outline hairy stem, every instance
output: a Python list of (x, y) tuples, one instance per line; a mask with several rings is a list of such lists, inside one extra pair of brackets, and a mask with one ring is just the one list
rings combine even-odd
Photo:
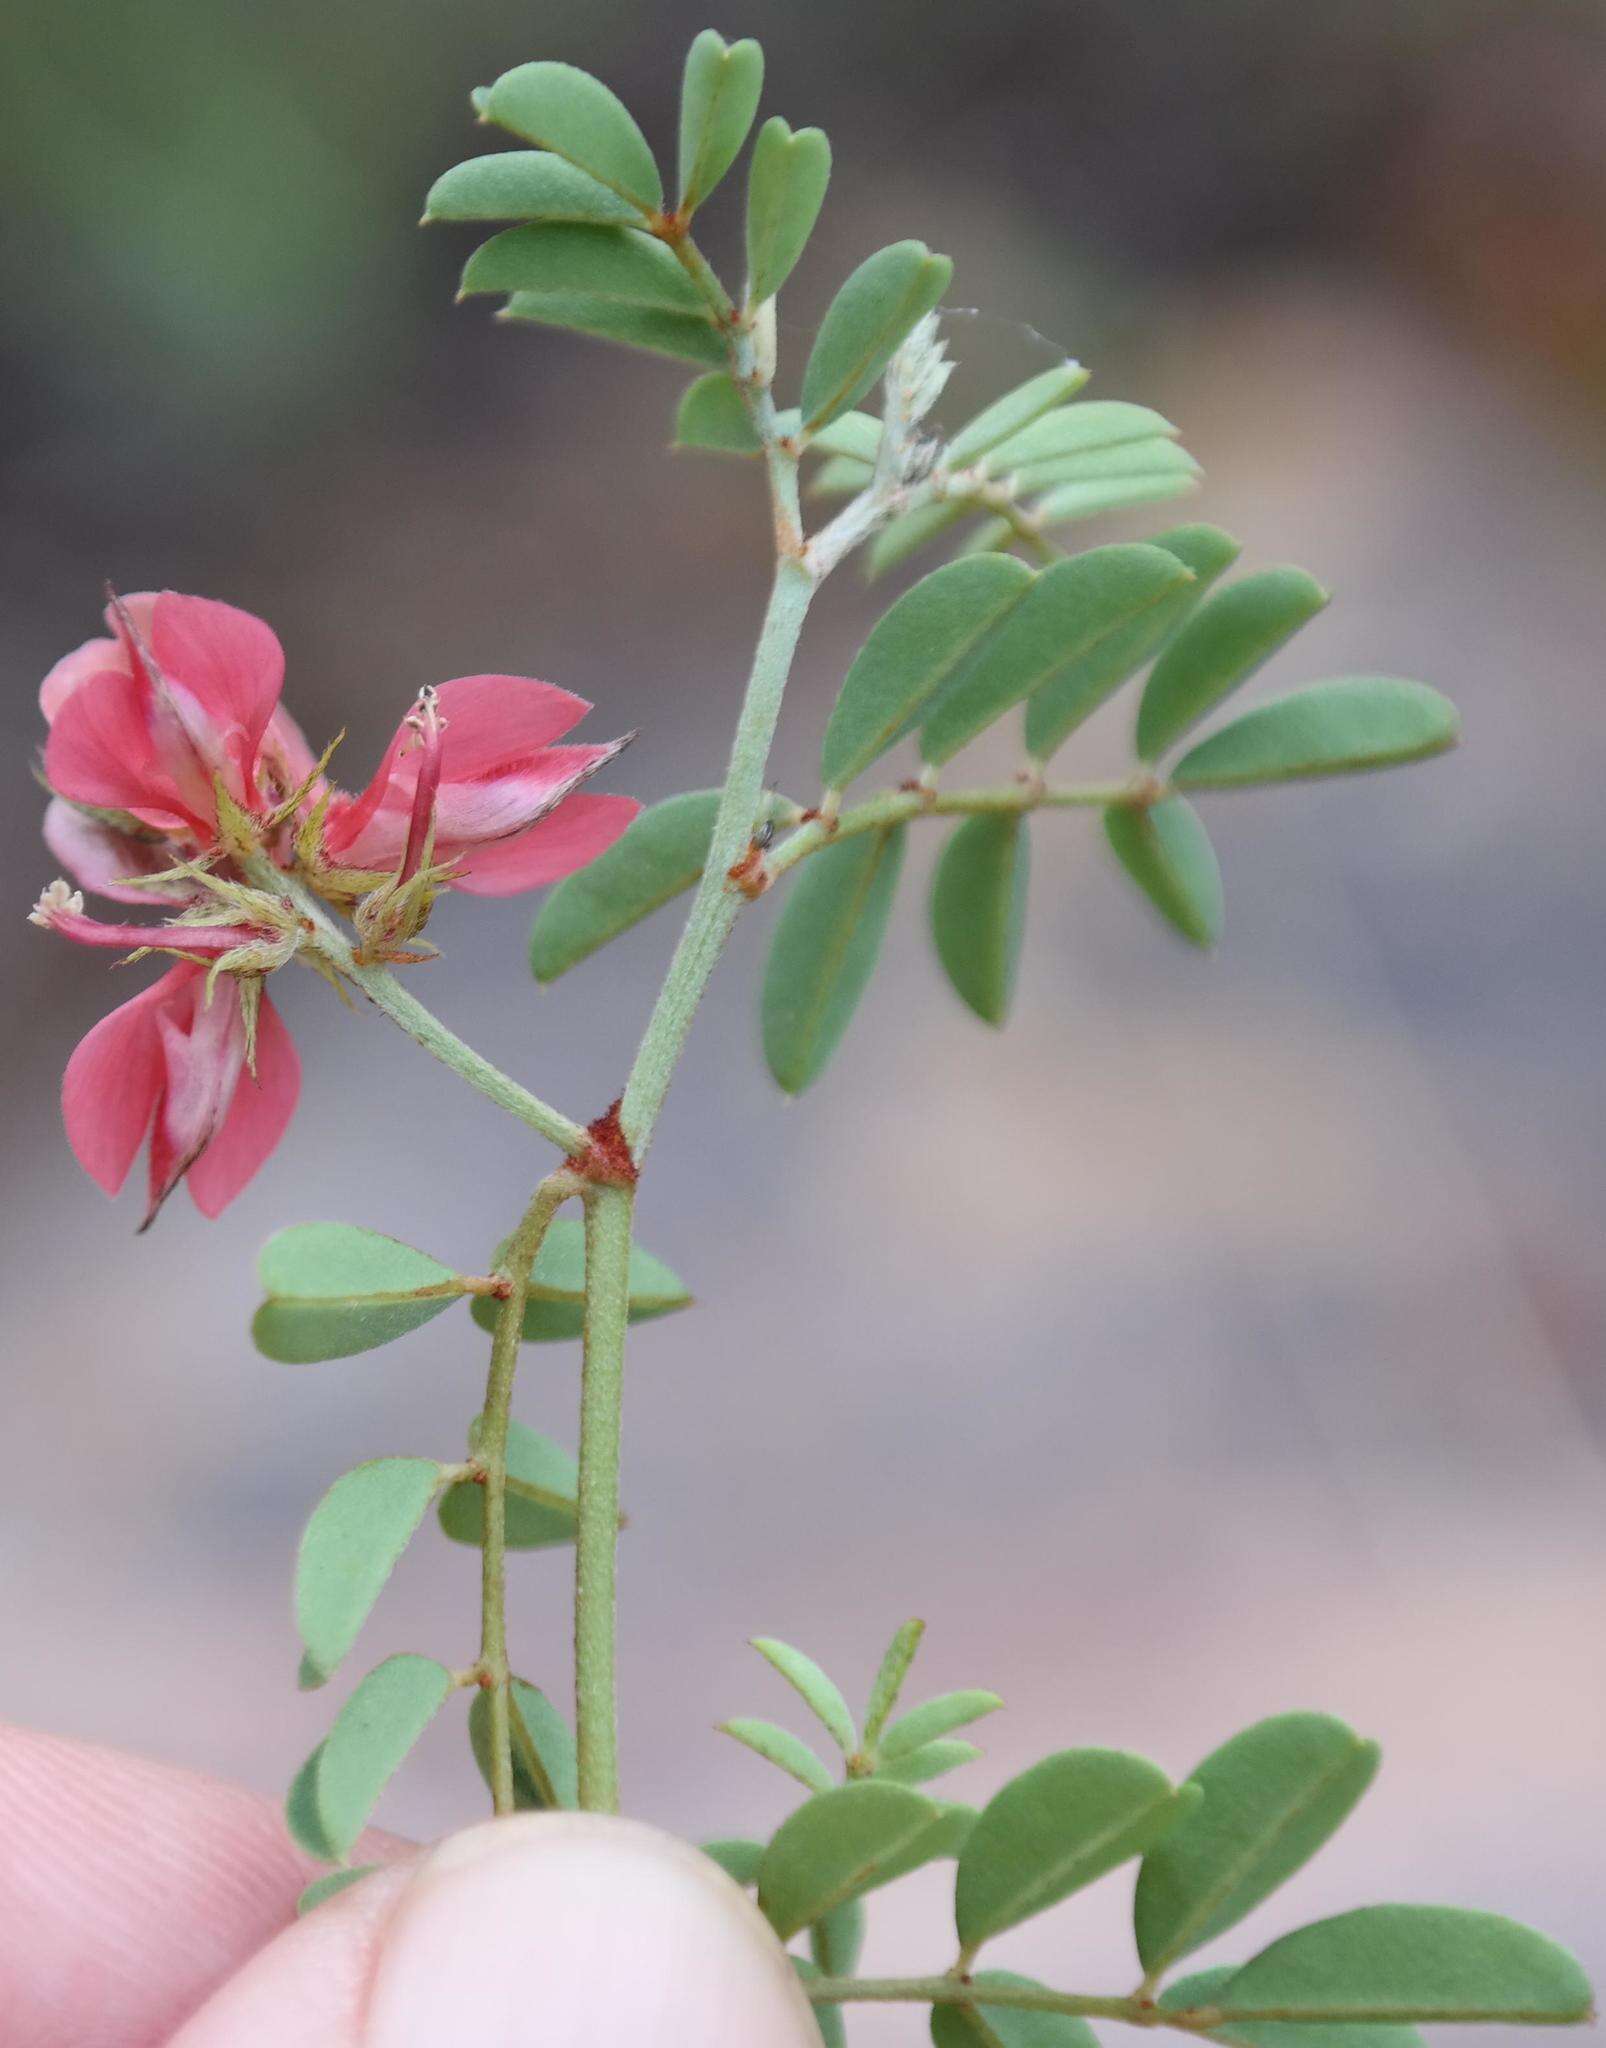
[(586, 1195), (585, 1277), (574, 1624), (579, 1807), (611, 1813), (618, 1809), (615, 1653), (616, 1623), (616, 1565), (623, 1372), (628, 1311), (633, 1192), (629, 1186), (593, 1185)]
[(509, 1285), (497, 1318), (476, 1456), (483, 1479), (482, 1603), (480, 1682), (488, 1689), (490, 1704), (490, 1752), (493, 1807), (498, 1816), (514, 1811), (510, 1700), (510, 1677), (506, 1633), (506, 1518), (507, 1448), (513, 1387), (518, 1363), (524, 1313), (532, 1268), (552, 1219), (563, 1202), (580, 1190), (576, 1176), (561, 1170), (540, 1183), (509, 1245), (502, 1267)]
[(800, 828), (767, 858), (767, 872), (772, 881), (827, 844), (928, 814), (944, 816), (1018, 812), (1027, 813), (1040, 808), (1101, 808), (1134, 799), (1130, 782), (1077, 785), (1045, 785), (1027, 776), (1004, 784), (949, 791), (919, 788), (885, 791), (839, 814), (834, 820), (814, 819)]

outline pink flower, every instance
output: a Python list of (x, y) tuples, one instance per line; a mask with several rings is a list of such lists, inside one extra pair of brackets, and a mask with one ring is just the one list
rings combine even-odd
[(584, 700), (538, 680), (504, 675), (477, 675), (446, 681), (399, 727), (373, 779), (361, 797), (335, 796), (324, 829), (324, 851), (333, 866), (406, 875), (421, 853), (419, 825), (434, 782), (434, 862), (456, 861), (449, 886), (485, 896), (509, 895), (556, 881), (595, 858), (620, 836), (640, 807), (624, 796), (575, 792), (627, 742), (554, 746), (592, 707)]
[(68, 1138), (81, 1165), (110, 1195), (119, 1192), (146, 1135), (150, 1135), (148, 1204), (142, 1228), (148, 1227), (169, 1193), (186, 1177), (195, 1206), (207, 1217), (216, 1217), (239, 1193), (278, 1144), (294, 1110), (300, 1087), (300, 1063), (291, 1039), (270, 1000), (263, 994), (257, 1021), (254, 1077), (247, 1067), (247, 1029), (240, 984), (224, 975), (207, 1003), (205, 968), (182, 962), (98, 1023), (78, 1045), (66, 1069), (62, 1100)]

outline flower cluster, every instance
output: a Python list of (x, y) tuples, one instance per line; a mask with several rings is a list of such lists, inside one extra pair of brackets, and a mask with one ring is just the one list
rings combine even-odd
[(48, 849), (78, 885), (112, 901), (165, 907), (165, 924), (103, 923), (85, 914), (82, 895), (61, 880), (44, 891), (32, 920), (78, 943), (175, 956), (164, 976), (100, 1022), (79, 1045), (67, 1067), (62, 1100), (69, 1139), (83, 1167), (111, 1194), (120, 1189), (149, 1133), (148, 1223), (181, 1178), (204, 1215), (216, 1216), (278, 1144), (299, 1096), (299, 1058), (262, 983), (317, 940), (303, 891), (354, 917), (360, 961), (406, 961), (441, 889), (500, 897), (548, 884), (584, 865), (619, 837), (639, 808), (630, 798), (581, 789), (625, 744), (557, 744), (591, 707), (584, 700), (532, 678), (498, 675), (461, 677), (420, 693), (361, 795), (340, 790), (280, 702), (285, 660), (276, 635), (253, 615), (215, 601), (167, 592), (110, 599), (107, 637), (92, 638), (54, 665), (39, 693), (49, 730), (42, 770), (51, 795), (43, 830)]

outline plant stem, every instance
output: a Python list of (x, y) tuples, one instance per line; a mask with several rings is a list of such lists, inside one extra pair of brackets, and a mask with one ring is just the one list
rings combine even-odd
[(957, 1975), (901, 1978), (852, 1978), (818, 1977), (804, 1980), (804, 1989), (813, 2003), (898, 2002), (963, 2005), (987, 2004), (992, 2006), (1128, 2021), (1137, 2024), (1158, 2024), (1151, 2012), (1132, 1998), (1088, 1996), (1055, 1992), (1044, 1987), (991, 1985), (979, 1988)]
[(803, 825), (768, 858), (767, 869), (771, 881), (826, 844), (924, 815), (969, 815), (981, 813), (1029, 812), (1041, 808), (1102, 808), (1133, 798), (1130, 782), (1077, 785), (1045, 785), (1023, 777), (1005, 784), (949, 791), (916, 788), (883, 792), (841, 813), (832, 824), (821, 817)]
[(609, 1184), (589, 1186), (586, 1196), (584, 1313), (574, 1620), (579, 1805), (584, 1811), (618, 1811), (615, 1655), (616, 1564), (623, 1371), (628, 1311), (633, 1188)]
[(514, 1812), (509, 1668), (506, 1634), (506, 1573), (505, 1569), (507, 1450), (512, 1394), (518, 1363), (524, 1313), (532, 1267), (552, 1219), (561, 1204), (581, 1189), (577, 1177), (561, 1169), (540, 1183), (508, 1247), (503, 1268), (510, 1286), (497, 1318), (481, 1423), (475, 1450), (483, 1475), (482, 1613), (480, 1667), (490, 1700), (490, 1750), (493, 1809), (498, 1816)]

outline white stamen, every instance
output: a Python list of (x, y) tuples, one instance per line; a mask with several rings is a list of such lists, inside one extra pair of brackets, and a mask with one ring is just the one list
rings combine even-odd
[(57, 878), (42, 892), (34, 908), (28, 915), (28, 921), (45, 928), (51, 928), (59, 916), (64, 914), (76, 916), (84, 913), (84, 898), (81, 892), (74, 890), (65, 879)]

